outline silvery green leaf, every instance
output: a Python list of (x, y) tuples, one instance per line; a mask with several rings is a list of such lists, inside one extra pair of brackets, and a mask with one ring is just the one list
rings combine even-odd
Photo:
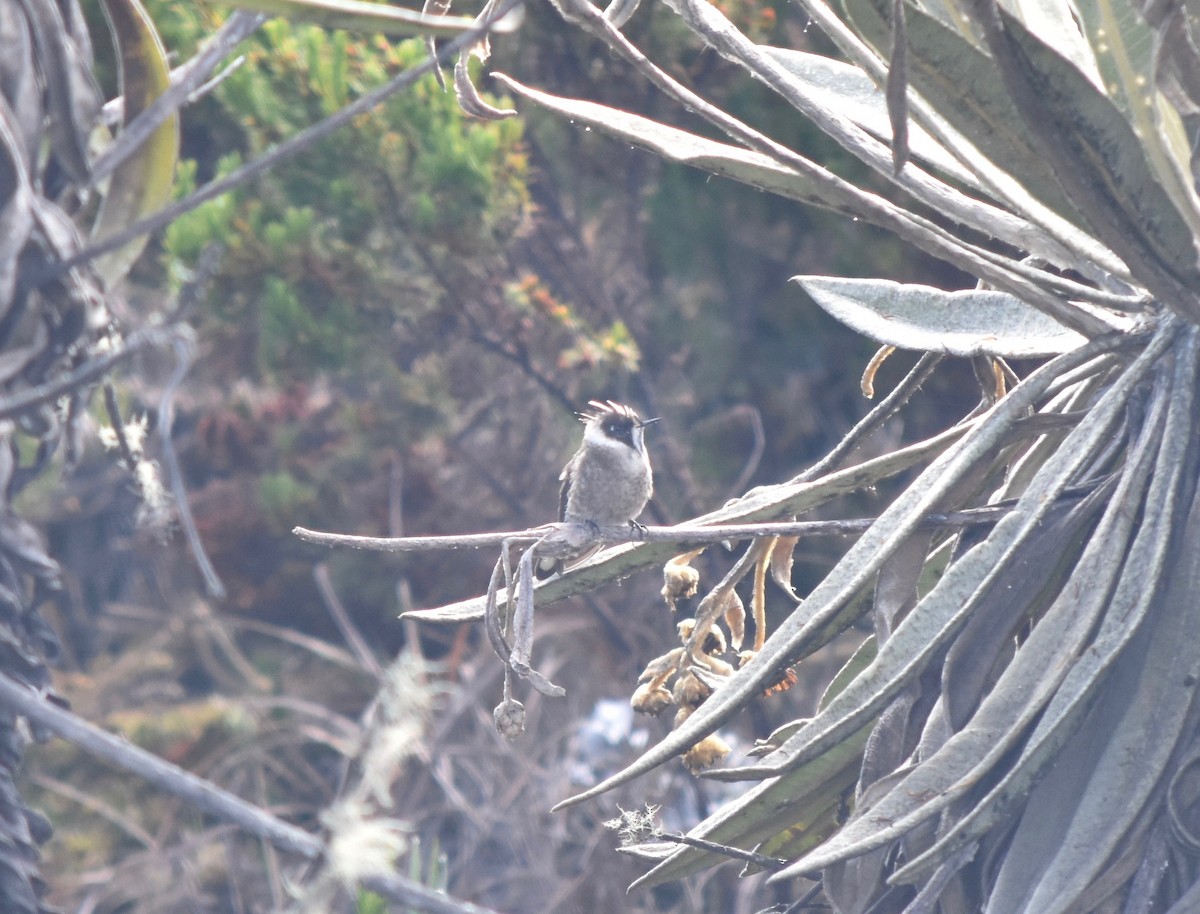
[[(890, 142), (892, 134), (884, 94), (864, 71), (853, 65), (816, 54), (790, 49), (763, 46), (762, 51), (777, 61), (814, 96), (824, 99), (829, 106), (839, 111), (870, 134), (883, 141)], [(915, 124), (909, 126), (909, 145), (911, 154), (960, 181), (974, 187), (980, 187), (979, 182), (935, 139)]]
[(968, 357), (982, 355), (1016, 358), (1044, 357), (1069, 352), (1085, 342), (1084, 337), (1006, 292), (970, 290), (950, 292), (927, 286), (874, 279), (846, 279), (817, 276), (798, 276), (792, 278), (832, 317), (879, 343), (910, 350), (933, 351)]

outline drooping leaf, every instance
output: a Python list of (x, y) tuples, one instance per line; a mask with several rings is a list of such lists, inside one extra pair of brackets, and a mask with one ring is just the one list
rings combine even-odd
[(0, 92), (9, 108), (10, 132), (19, 140), (22, 158), (26, 164), (35, 161), (43, 132), (42, 93), (35, 62), (33, 35), (19, 3), (0, 4)]
[[(1081, 224), (1072, 206), (1068, 203), (1044, 158), (1029, 141), (1018, 111), (996, 77), (995, 64), (974, 41), (911, 3), (906, 9), (908, 84), (963, 136), (968, 138), (996, 167), (1009, 173), (1043, 204), (1071, 222)], [(889, 5), (883, 0), (841, 0), (851, 23), (867, 43), (885, 60), (891, 39)], [(964, 103), (964, 87), (969, 87), (969, 103)]]
[(637, 145), (674, 161), (741, 182), (765, 191), (805, 202), (837, 208), (841, 205), (828, 197), (819, 185), (762, 154), (705, 138), (623, 110), (591, 102), (555, 96), (523, 85), (505, 74), (493, 73), (493, 78), (511, 92), (553, 111), (586, 128), (594, 128), (614, 137)]
[[(1200, 270), (1197, 266), (1196, 232), (1200, 231), (1200, 215), (1194, 190), (1179, 180), (1178, 166), (1175, 162), (1162, 174), (1157, 173), (1135, 128), (1112, 101), (1051, 45), (1016, 21), (1008, 17), (1005, 28), (1019, 46), (1028, 77), (1037, 88), (1037, 102), (1046, 120), (1035, 129), (1052, 129), (1071, 156), (1072, 163), (1115, 224), (1105, 232), (1097, 215), (1094, 228), (1101, 239), (1136, 270), (1135, 244), (1193, 290), (1200, 285)], [(1079, 199), (1073, 199), (1078, 209), (1083, 205)]]
[(800, 598), (793, 589), (792, 580), (792, 571), (795, 549), (800, 537), (777, 537), (770, 552), (770, 569), (772, 580), (790, 598), (798, 602)]
[(892, 0), (892, 38), (886, 89), (887, 106), (891, 130), (891, 142), (894, 172), (898, 175), (909, 158), (909, 136), (907, 90), (908, 86), (907, 67), (907, 44), (905, 8), (904, 0)]
[[(826, 104), (839, 111), (876, 138), (885, 141), (889, 139), (891, 131), (884, 95), (866, 73), (856, 66), (809, 52), (785, 48), (763, 47), (762, 51), (786, 68), (793, 77), (804, 84), (807, 91), (826, 100)], [(959, 181), (974, 187), (980, 187), (976, 179), (925, 130), (916, 125), (910, 125), (908, 142), (912, 155)]]
[[(1181, 212), (1196, 232), (1200, 213), (1195, 202), (1195, 190), (1189, 174), (1192, 144), (1181, 118), (1187, 107), (1177, 109), (1168, 102), (1163, 90), (1168, 81), (1160, 79), (1160, 72), (1169, 62), (1164, 57), (1165, 46), (1188, 46), (1186, 19), (1177, 7), (1166, 30), (1156, 34), (1128, 0), (1086, 0), (1075, 6), (1091, 44), (1105, 92), (1133, 127), (1155, 173), (1169, 194), (1177, 200), (1192, 199), (1192, 206), (1181, 206)], [(1200, 72), (1179, 70), (1194, 80), (1200, 79)], [(1170, 16), (1169, 7), (1164, 7), (1153, 14)], [(1035, 34), (1043, 35), (1055, 33), (1033, 29)]]
[(20, 139), (20, 125), (16, 122), (5, 99), (0, 95), (0, 315), (7, 311), (17, 280), (19, 256), (24, 247), (33, 223), (32, 209), (34, 204), (31, 184), (28, 173), (28, 166)]
[(50, 134), (54, 151), (67, 173), (77, 181), (85, 181), (89, 172), (87, 142), (103, 101), (91, 72), (90, 46), (80, 44), (67, 26), (55, 0), (18, 0), (30, 26), (39, 74), (45, 85)]
[[(92, 230), (92, 238), (99, 241), (118, 233), (144, 216), (161, 208), (170, 198), (179, 149), (178, 115), (172, 113), (153, 133), (145, 143), (114, 170)], [(165, 50), (152, 21), (139, 0), (103, 0), (103, 6), (118, 53), (119, 82), (124, 102), (124, 122), (129, 123), (170, 86), (170, 72)], [(96, 259), (94, 265), (110, 288), (126, 274), (148, 243), (148, 237), (140, 236), (123, 246)]]

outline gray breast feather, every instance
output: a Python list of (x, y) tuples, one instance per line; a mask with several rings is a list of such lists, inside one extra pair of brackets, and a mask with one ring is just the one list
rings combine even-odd
[(600, 525), (624, 524), (636, 518), (644, 508), (652, 492), (651, 468), (644, 456), (630, 448), (582, 448), (562, 472), (563, 487), (560, 497), (560, 519), (571, 522), (590, 522)]

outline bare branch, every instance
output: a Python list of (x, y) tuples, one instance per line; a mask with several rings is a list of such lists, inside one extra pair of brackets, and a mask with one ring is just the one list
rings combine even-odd
[[(634, 542), (666, 542), (685, 546), (777, 536), (819, 536), (860, 534), (877, 521), (877, 517), (853, 519), (699, 526), (689, 525), (643, 527), (633, 531), (626, 525), (596, 528), (593, 541), (607, 545)], [(324, 546), (342, 546), (373, 551), (401, 553), (446, 549), (498, 547), (507, 541), (527, 541), (565, 527), (582, 525), (556, 524), (524, 531), (404, 538), (372, 537), (316, 531), (301, 527), (294, 528), (293, 533), (305, 541)], [(995, 523), (1011, 509), (1010, 502), (955, 512), (928, 515), (922, 523), (922, 529), (945, 529)], [(1080, 497), (1094, 487), (1090, 485), (1071, 493)]]

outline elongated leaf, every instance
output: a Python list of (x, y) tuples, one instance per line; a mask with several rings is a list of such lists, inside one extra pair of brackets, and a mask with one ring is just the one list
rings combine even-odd
[[(996, 167), (1009, 173), (1038, 199), (1061, 216), (1078, 225), (1084, 224), (1067, 200), (1045, 160), (1028, 140), (1027, 132), (1017, 110), (997, 78), (995, 64), (984, 51), (958, 31), (911, 4), (906, 9), (909, 85), (918, 93), (963, 136), (969, 138)], [(881, 0), (841, 0), (851, 23), (866, 42), (885, 60), (891, 37), (887, 4)]]
[[(1191, 143), (1178, 111), (1169, 104), (1161, 91), (1159, 75), (1163, 42), (1157, 41), (1150, 27), (1127, 0), (1084, 0), (1075, 6), (1090, 37), (1106, 93), (1133, 127), (1146, 152), (1150, 165), (1169, 195), (1181, 203), (1180, 210), (1195, 234), (1200, 234), (1200, 207), (1190, 175)], [(1167, 25), (1169, 40), (1182, 38), (1187, 27), (1182, 16)], [(1035, 34), (1045, 35), (1054, 33), (1031, 28)], [(1200, 74), (1193, 72), (1190, 76), (1195, 80)], [(1160, 16), (1166, 7), (1156, 11)]]
[[(776, 60), (814, 96), (823, 99), (827, 106), (842, 113), (873, 136), (884, 142), (890, 141), (891, 129), (884, 95), (866, 73), (856, 66), (809, 52), (775, 47), (763, 47), (762, 51)], [(964, 168), (944, 147), (925, 130), (912, 124), (909, 131), (908, 144), (912, 155), (961, 182), (982, 190), (975, 176)]]
[[(478, 26), (478, 22), (470, 17), (429, 15), (401, 7), (350, 0), (225, 0), (237, 7), (274, 16), (313, 23), (328, 28), (337, 28), (353, 31), (405, 36), (420, 35), (445, 36), (451, 37)], [(519, 8), (515, 11), (503, 17), (491, 26), (494, 33), (510, 33), (520, 26), (524, 14)]]
[[(837, 809), (843, 793), (851, 788), (857, 778), (862, 750), (870, 731), (868, 726), (853, 734), (833, 751), (796, 771), (754, 787), (710, 817), (690, 832), (692, 836), (748, 849), (785, 833), (778, 844), (767, 844), (781, 851), (785, 839), (789, 847), (816, 846), (837, 824), (828, 812)], [(629, 888), (646, 887), (681, 878), (721, 860), (711, 852), (684, 846), (635, 882)]]
[(42, 94), (34, 59), (33, 36), (19, 3), (0, 4), (0, 92), (10, 110), (8, 129), (18, 141), (19, 157), (26, 163), (35, 162), (43, 133)]
[[(1020, 627), (1056, 610), (1055, 599), (1068, 575), (1078, 564), (1095, 563), (1087, 589), (1090, 599), (1076, 601), (1071, 614), (1105, 595), (1119, 566), (1124, 544), (1129, 535), (1129, 517), (1105, 518), (1117, 530), (1102, 527), (1106, 537), (1089, 541), (1094, 545), (1103, 544), (1103, 559), (1080, 559), (1078, 554), (1085, 541), (1084, 529), (1102, 500), (1112, 495), (1110, 486), (1103, 486), (1060, 518), (1055, 518), (1031, 537), (1033, 548), (1026, 549), (1009, 574), (1009, 583), (1001, 590), (993, 590), (949, 650), (943, 669), (943, 701), (950, 726), (957, 732), (967, 725), (980, 704), (994, 688), (1002, 658), (1011, 654)], [(1111, 501), (1118, 501), (1128, 493), (1119, 490)], [(1078, 585), (1089, 579), (1071, 575)], [(1150, 471), (1148, 458), (1141, 474)], [(1131, 475), (1127, 472), (1121, 479), (1124, 483)], [(1060, 653), (1067, 653), (1065, 639)]]
[[(1121, 559), (1134, 522), (1128, 504), (1139, 502), (1154, 460), (1166, 410), (1162, 407), (1140, 436), (1139, 456), (1126, 474), (1103, 520), (1074, 571), (1071, 580), (999, 678), (971, 719), (883, 798), (813, 854), (793, 865), (792, 872), (812, 870), (890, 844), (924, 819), (931, 818), (978, 783), (1009, 752), (1054, 693), (1104, 611), (1110, 589), (1122, 566)], [(1070, 559), (1062, 545), (1071, 542), (1099, 505), (1084, 503), (1075, 506), (1065, 517), (1036, 531), (1025, 543), (1025, 552)], [(1009, 596), (1020, 608), (1032, 596), (1003, 585), (989, 593), (990, 600), (979, 604), (978, 617), (996, 611)]]
[(819, 185), (764, 155), (702, 137), (629, 112), (591, 102), (559, 97), (527, 87), (506, 75), (495, 72), (492, 77), (514, 94), (534, 102), (588, 129), (593, 128), (656, 153), (667, 159), (748, 184), (759, 189), (792, 199), (841, 210), (840, 204), (827, 196)]
[(848, 686), (861, 672), (867, 668), (877, 655), (878, 648), (876, 636), (870, 636), (862, 642), (849, 659), (835, 675), (823, 693), (818, 703), (818, 711), (822, 709)]
[(1022, 0), (1011, 5), (1013, 13), (1031, 33), (1052, 38), (1056, 50), (1097, 88), (1102, 88), (1103, 84), (1096, 58), (1096, 49), (1081, 32), (1074, 4), (1055, 0)]
[[(139, 150), (118, 166), (111, 176), (103, 202), (92, 231), (92, 238), (99, 241), (118, 233), (142, 217), (161, 208), (170, 198), (175, 168), (179, 153), (178, 115), (172, 114), (154, 132)], [(170, 73), (165, 50), (152, 21), (139, 0), (103, 0), (103, 6), (118, 53), (119, 79), (124, 102), (124, 122), (129, 123), (170, 86)], [(110, 288), (125, 275), (149, 242), (148, 236), (140, 236), (123, 246), (96, 259), (93, 264)]]
[(102, 99), (91, 73), (90, 46), (85, 49), (77, 42), (65, 23), (55, 0), (17, 0), (30, 25), (39, 74), (45, 86), (52, 144), (59, 161), (71, 177), (81, 182), (86, 180), (89, 170), (87, 155), (87, 138), (97, 119)]
[[(928, 869), (982, 835), (1006, 814), (1014, 798), (1022, 797), (1068, 739), (1091, 705), (1104, 677), (1141, 626), (1155, 599), (1155, 580), (1161, 576), (1178, 504), (1178, 494), (1191, 437), (1188, 420), (1195, 399), (1190, 380), (1176, 384), (1167, 397), (1169, 403), (1163, 444), (1160, 448), (1144, 510), (1146, 521), (1140, 527), (1092, 647), (1075, 661), (1012, 768), (959, 822), (945, 832), (937, 844), (896, 874), (897, 879), (908, 879)], [(1186, 378), (1194, 366), (1181, 365), (1176, 373)]]
[(792, 278), (831, 316), (877, 342), (904, 349), (941, 352), (962, 356), (988, 355), (1014, 358), (1041, 357), (1067, 352), (1083, 344), (1084, 337), (1005, 292), (965, 290), (949, 292), (926, 286), (873, 279), (847, 279), (813, 276), (797, 276)]
[[(1072, 159), (1057, 166), (1061, 173), (1070, 166), (1087, 185), (1091, 194), (1115, 221), (1107, 229), (1100, 221), (1106, 215), (1087, 209), (1098, 235), (1137, 271), (1142, 249), (1192, 290), (1200, 286), (1195, 234), (1181, 211), (1195, 209), (1195, 194), (1179, 195), (1179, 184), (1173, 180), (1174, 195), (1151, 166), (1140, 137), (1115, 104), (1052, 47), (1011, 18), (1005, 18), (1006, 31), (1019, 45), (1029, 80), (1035, 85), (1041, 114), (1045, 119), (1036, 129), (1052, 130)], [(1077, 208), (1084, 206), (1081, 196), (1072, 191)]]
[(33, 194), (23, 147), (20, 139), (19, 128), (5, 99), (0, 96), (0, 310), (0, 317), (10, 305), (17, 278), (19, 257), (29, 235), (33, 222)]
[[(852, 547), (803, 604), (803, 611), (789, 615), (754, 660), (742, 668), (680, 727), (631, 765), (589, 790), (566, 801), (558, 807), (583, 801), (654, 768), (709, 734), (741, 709), (746, 701), (776, 679), (801, 646), (823, 628), (873, 576), (882, 564), (915, 528), (926, 512), (978, 463), (988, 458), (1016, 419), (1044, 392), (1054, 378), (1117, 344), (1113, 339), (1095, 341), (1056, 359), (1031, 374), (1004, 399), (997, 403), (967, 437), (936, 459)], [(820, 716), (829, 719), (846, 711), (845, 696), (854, 688), (854, 684), (836, 698)], [(831, 728), (821, 733), (828, 746), (850, 726), (850, 713), (836, 720), (837, 734)], [(1156, 356), (1171, 337), (1161, 333), (1138, 360)], [(934, 589), (947, 588), (952, 568)], [(919, 660), (907, 665), (910, 673), (919, 665)], [(893, 693), (885, 689), (880, 693), (885, 701)], [(881, 650), (898, 640), (900, 630)], [(893, 657), (888, 664), (902, 662)]]

